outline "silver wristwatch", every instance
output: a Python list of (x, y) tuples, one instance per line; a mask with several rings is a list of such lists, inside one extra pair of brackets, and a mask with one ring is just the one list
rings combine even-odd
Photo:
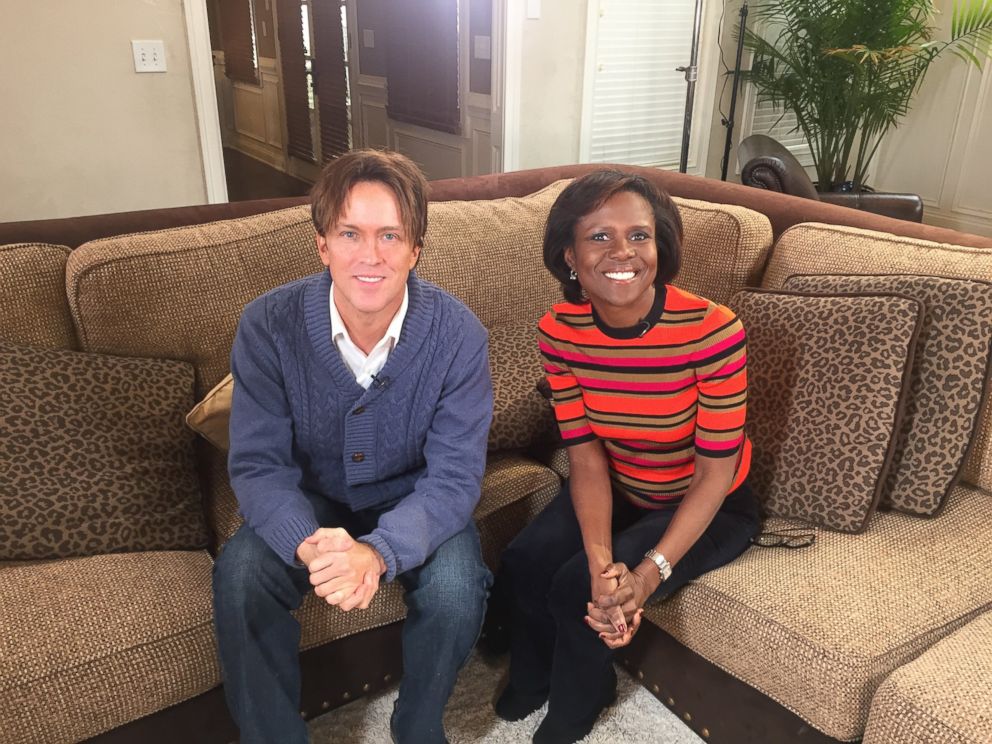
[(646, 552), (644, 557), (655, 563), (659, 571), (661, 582), (665, 582), (672, 574), (672, 568), (669, 562), (664, 556), (653, 549), (650, 549)]

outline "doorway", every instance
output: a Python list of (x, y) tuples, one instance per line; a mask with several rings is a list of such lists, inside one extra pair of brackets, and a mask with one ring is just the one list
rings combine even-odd
[[(222, 145), (307, 184), (315, 179), (323, 162), (352, 147), (385, 147), (409, 155), (431, 179), (490, 173), (502, 167), (502, 113), (499, 98), (503, 36), (494, 16), (501, 17), (503, 0), (439, 0), (425, 4), (408, 0), (206, 0), (198, 12), (204, 21), (190, 23), (191, 57), (212, 49), (214, 86), (201, 85), (197, 98), (199, 111), (215, 92)], [(221, 149), (200, 131), (206, 171), (221, 172)], [(228, 59), (239, 54), (248, 79), (237, 79), (236, 64)], [(227, 31), (226, 18), (236, 20), (238, 30)], [(200, 129), (215, 131), (205, 119)], [(445, 121), (433, 120), (442, 111)]]
[(225, 162), (231, 171), (226, 174), (230, 199), (305, 195), (324, 162), (352, 148), (347, 0), (206, 0), (219, 120)]

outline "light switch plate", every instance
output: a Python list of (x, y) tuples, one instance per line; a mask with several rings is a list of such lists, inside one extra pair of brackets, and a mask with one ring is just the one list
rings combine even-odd
[(371, 49), (375, 47), (374, 29), (367, 29), (363, 29), (363, 47)]
[(541, 15), (541, 0), (527, 0), (526, 5), (526, 15), (527, 19), (540, 19)]
[(164, 42), (160, 40), (132, 40), (132, 44), (135, 72), (139, 73), (152, 72), (167, 72), (166, 64)]
[(478, 60), (491, 60), (491, 37), (484, 35), (474, 35), (473, 52), (473, 57)]

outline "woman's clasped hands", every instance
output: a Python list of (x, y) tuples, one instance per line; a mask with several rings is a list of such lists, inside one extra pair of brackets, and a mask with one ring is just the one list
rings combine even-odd
[(622, 562), (608, 563), (602, 572), (592, 577), (592, 600), (587, 605), (586, 622), (607, 646), (614, 649), (628, 645), (639, 628), (644, 605), (660, 583), (660, 578), (656, 572), (640, 572), (637, 567), (632, 571)]

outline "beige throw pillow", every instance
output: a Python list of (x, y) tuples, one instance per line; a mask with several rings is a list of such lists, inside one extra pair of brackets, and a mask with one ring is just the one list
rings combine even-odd
[(223, 451), (229, 450), (229, 423), (234, 382), (232, 374), (228, 373), (186, 416), (186, 422), (189, 427), (202, 436), (214, 446)]

